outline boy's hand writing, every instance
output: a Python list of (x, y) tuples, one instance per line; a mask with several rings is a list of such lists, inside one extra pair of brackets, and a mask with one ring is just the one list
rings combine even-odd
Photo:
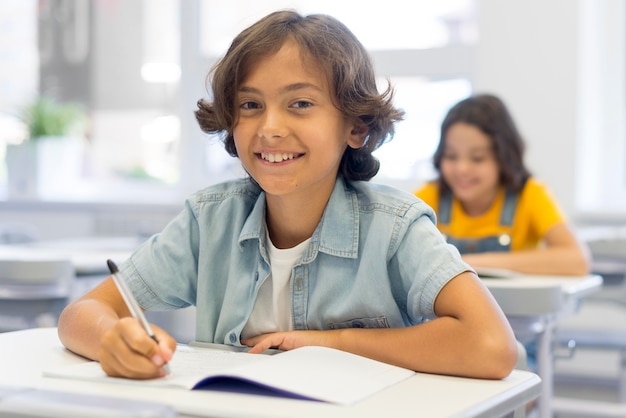
[(100, 365), (107, 375), (115, 377), (123, 377), (139, 379), (145, 379), (163, 377), (166, 373), (162, 366), (171, 360), (176, 347), (176, 341), (168, 334), (159, 327), (151, 325), (158, 341), (158, 345), (147, 333), (137, 320), (131, 317), (126, 317), (121, 319), (108, 331), (103, 336), (99, 353)]

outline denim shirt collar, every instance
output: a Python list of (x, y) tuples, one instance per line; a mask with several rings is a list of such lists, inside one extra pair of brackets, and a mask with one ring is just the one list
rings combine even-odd
[(314, 241), (319, 231), (319, 251), (335, 256), (356, 259), (358, 255), (359, 231), (359, 206), (357, 196), (355, 191), (347, 185), (342, 176), (338, 176), (335, 186), (328, 203), (321, 221), (313, 237)]
[[(310, 245), (303, 255), (302, 263), (308, 263), (314, 260), (318, 251), (335, 256), (356, 259), (358, 255), (359, 223), (359, 212), (357, 196), (355, 191), (347, 186), (342, 176), (338, 176), (333, 190), (321, 220), (313, 234)], [(258, 239), (262, 256), (267, 259), (265, 236), (266, 225), (265, 220), (266, 203), (265, 194), (262, 190), (244, 224), (239, 237), (239, 244), (243, 246), (243, 242), (249, 239)]]

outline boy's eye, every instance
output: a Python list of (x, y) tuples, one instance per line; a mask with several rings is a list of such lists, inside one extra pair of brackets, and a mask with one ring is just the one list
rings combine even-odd
[(245, 101), (240, 104), (240, 108), (243, 109), (256, 109), (260, 108), (260, 106), (257, 102), (251, 101)]
[(300, 109), (308, 108), (312, 106), (312, 103), (308, 101), (302, 100), (300, 100), (295, 102), (290, 106), (292, 107)]

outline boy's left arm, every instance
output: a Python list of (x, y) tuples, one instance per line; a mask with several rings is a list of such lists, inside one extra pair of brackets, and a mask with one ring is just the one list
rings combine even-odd
[(492, 379), (500, 379), (509, 375), (517, 361), (517, 346), (514, 335), (507, 320), (495, 300), (473, 272), (464, 272), (453, 279), (440, 291), (435, 303), (435, 310), (438, 317), (422, 324), (404, 328), (362, 329), (347, 329), (324, 331), (295, 331), (271, 333), (243, 340), (242, 343), (252, 347), (251, 352), (257, 353), (271, 347), (287, 350), (308, 345), (328, 346), (421, 372)]

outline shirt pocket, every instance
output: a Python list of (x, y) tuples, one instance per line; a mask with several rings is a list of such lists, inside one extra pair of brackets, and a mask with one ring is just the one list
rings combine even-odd
[(390, 328), (386, 317), (384, 316), (378, 316), (380, 317), (362, 318), (357, 318), (342, 322), (328, 323), (328, 329), (334, 329), (357, 328)]

